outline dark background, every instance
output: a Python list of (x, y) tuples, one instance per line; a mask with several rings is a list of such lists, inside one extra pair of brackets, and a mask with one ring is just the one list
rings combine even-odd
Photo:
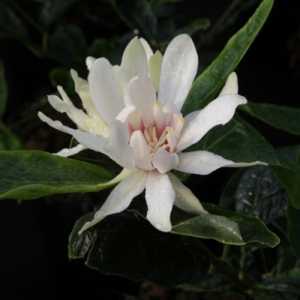
[[(103, 276), (96, 272), (85, 267), (82, 261), (69, 261), (67, 257), (68, 236), (76, 219), (91, 208), (87, 195), (53, 197), (19, 204), (14, 201), (2, 200), (0, 207), (0, 235), (1, 239), (0, 250), (0, 299), (54, 299), (75, 298), (81, 295), (85, 298), (108, 299), (123, 299), (122, 294), (138, 295), (139, 284), (120, 278)], [(300, 59), (300, 33), (299, 10), (296, 5), (298, 1), (286, 0), (275, 0), (274, 8), (266, 24), (237, 69), (240, 82), (240, 92), (250, 100), (274, 103), (299, 107)], [(56, 151), (65, 144), (66, 138), (41, 124), (36, 117), (36, 111), (44, 105), (43, 95), (55, 90), (49, 79), (49, 73), (55, 66), (84, 68), (81, 64), (71, 62), (64, 65), (49, 57), (39, 57), (35, 55), (18, 40), (11, 38), (1, 38), (0, 43), (0, 59), (4, 62), (9, 89), (9, 97), (8, 108), (4, 120), (21, 139), (26, 148)], [(99, 6), (100, 1), (87, 1), (73, 5), (62, 17), (62, 25), (75, 24), (81, 27), (89, 44), (95, 37), (108, 38), (112, 35), (119, 36), (121, 46), (126, 43), (132, 34), (128, 26), (118, 20), (116, 16), (110, 18), (111, 11), (107, 5)], [(187, 0), (176, 3), (172, 8), (180, 25), (199, 16), (210, 18), (212, 27), (231, 1), (192, 1)], [(197, 44), (202, 68), (220, 51), (228, 38), (244, 23), (254, 10), (255, 5), (239, 13), (233, 24), (227, 27), (225, 31), (220, 31), (212, 41), (201, 42), (201, 36), (196, 34), (193, 38)], [(198, 181), (193, 180), (189, 182), (194, 192), (204, 198), (212, 194), (210, 186), (216, 196), (222, 188), (222, 177), (230, 171), (217, 171), (202, 182), (206, 184), (206, 191), (198, 190)], [(273, 130), (262, 124), (254, 123), (275, 146), (284, 145), (296, 142), (294, 138)], [(94, 6), (101, 21), (97, 22), (86, 16), (85, 11), (81, 14), (82, 5), (88, 7), (91, 12)], [(30, 1), (15, 1), (30, 14), (34, 11), (34, 6), (29, 5)], [(33, 30), (32, 39), (38, 41), (36, 34)], [(103, 192), (101, 197), (107, 193)]]

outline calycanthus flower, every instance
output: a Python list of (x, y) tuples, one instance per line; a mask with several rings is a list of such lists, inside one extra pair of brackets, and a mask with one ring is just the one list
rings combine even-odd
[(100, 209), (95, 213), (94, 218), (83, 226), (81, 232), (96, 224), (108, 215), (118, 213), (126, 209), (134, 198), (145, 190), (145, 197), (148, 210), (146, 216), (150, 223), (159, 230), (167, 232), (172, 228), (170, 217), (173, 205), (191, 213), (206, 213), (200, 202), (193, 194), (170, 170), (175, 170), (192, 174), (206, 175), (222, 167), (244, 167), (254, 165), (261, 162), (237, 163), (207, 151), (182, 152), (188, 147), (198, 142), (209, 130), (218, 125), (223, 125), (230, 121), (237, 107), (247, 102), (245, 98), (239, 95), (237, 77), (235, 73), (231, 74), (218, 97), (201, 110), (193, 112), (184, 117), (180, 111), (190, 90), (198, 69), (198, 56), (192, 40), (188, 35), (183, 34), (174, 38), (168, 46), (163, 56), (159, 51), (153, 53), (147, 42), (143, 39), (135, 37), (128, 44), (123, 54), (121, 64), (112, 66), (106, 58), (87, 58), (87, 66), (89, 70), (88, 80), (81, 79), (73, 69), (71, 75), (75, 84), (75, 88), (82, 101), (83, 109), (76, 108), (62, 88), (57, 87), (61, 98), (53, 95), (48, 98), (50, 105), (59, 112), (64, 113), (77, 125), (76, 129), (65, 126), (59, 121), (54, 121), (39, 111), (39, 118), (52, 127), (73, 136), (79, 144), (73, 148), (61, 150), (58, 154), (62, 156), (71, 156), (87, 148), (106, 155), (123, 167), (121, 174), (115, 178), (119, 183), (112, 191)]

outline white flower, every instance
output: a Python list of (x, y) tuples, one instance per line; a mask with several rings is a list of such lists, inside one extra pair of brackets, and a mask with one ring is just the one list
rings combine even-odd
[(173, 205), (192, 213), (206, 213), (196, 197), (169, 171), (176, 170), (193, 174), (206, 175), (222, 167), (242, 167), (254, 165), (260, 162), (244, 163), (237, 163), (207, 151), (181, 152), (190, 146), (198, 142), (209, 130), (218, 125), (223, 125), (230, 121), (237, 107), (246, 103), (246, 99), (238, 94), (238, 85), (236, 73), (231, 74), (219, 96), (203, 109), (189, 114), (183, 117), (180, 111), (190, 90), (198, 68), (198, 56), (192, 40), (188, 35), (183, 34), (174, 38), (168, 46), (163, 57), (158, 51), (154, 54), (145, 39), (133, 38), (126, 48), (123, 55), (121, 65), (112, 66), (106, 58), (95, 59), (90, 57), (86, 60), (89, 71), (88, 81), (79, 78), (75, 71), (71, 71), (76, 90), (82, 101), (83, 109), (76, 108), (60, 86), (58, 90), (62, 99), (55, 96), (49, 96), (49, 102), (57, 111), (66, 113), (77, 126), (75, 130), (51, 119), (39, 112), (40, 119), (52, 127), (73, 136), (79, 143), (75, 148), (61, 150), (58, 154), (65, 156), (73, 155), (86, 148), (106, 154), (126, 170), (120, 178), (121, 182), (114, 188), (103, 205), (95, 214), (93, 220), (84, 225), (81, 232), (96, 224), (108, 215), (118, 213), (126, 209), (134, 198), (146, 190), (145, 196), (148, 209), (147, 218), (153, 226), (162, 231), (170, 231), (172, 227), (170, 217)]

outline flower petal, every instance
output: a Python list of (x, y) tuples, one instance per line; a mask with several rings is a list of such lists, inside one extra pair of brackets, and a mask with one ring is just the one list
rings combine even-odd
[(95, 213), (94, 218), (90, 221), (84, 224), (79, 233), (80, 235), (84, 231), (90, 228), (102, 220), (109, 215), (119, 213), (123, 211), (128, 208), (132, 201), (134, 197), (135, 197), (142, 193), (145, 188), (145, 182), (146, 177), (144, 172), (137, 171), (126, 178), (119, 183), (112, 191), (104, 203), (99, 210)]
[(163, 57), (160, 78), (159, 95), (158, 99), (163, 104), (173, 105), (180, 111), (189, 92), (198, 68), (198, 55), (192, 40), (187, 34), (181, 34), (174, 38), (169, 44)]
[(138, 112), (140, 112), (145, 125), (148, 126), (153, 122), (153, 107), (156, 101), (156, 93), (151, 80), (147, 77), (135, 77), (129, 82), (128, 87), (128, 100), (129, 104), (135, 107)]
[(258, 161), (250, 162), (236, 162), (223, 158), (223, 157), (208, 151), (192, 151), (194, 152), (179, 153), (179, 163), (176, 169), (182, 172), (201, 175), (207, 175), (220, 168), (225, 167), (248, 167), (256, 165), (266, 165), (266, 163)]
[(191, 190), (184, 185), (174, 174), (170, 174), (169, 176), (176, 194), (175, 205), (176, 206), (181, 209), (189, 213), (197, 214), (206, 213), (208, 212), (203, 208), (203, 207), (197, 197), (193, 194)]
[(134, 37), (129, 43), (125, 49), (122, 57), (121, 68), (122, 73), (123, 79), (127, 84), (134, 76), (142, 77), (146, 77), (148, 73), (148, 65), (146, 53), (143, 45), (139, 38)]
[(162, 55), (160, 51), (156, 51), (154, 55), (152, 55), (148, 62), (149, 66), (150, 77), (157, 92), (159, 90), (160, 78), (161, 69), (162, 59)]
[(86, 65), (89, 71), (90, 69), (91, 71), (91, 68), (96, 59), (96, 58), (90, 56), (86, 58)]
[(230, 121), (234, 114), (237, 107), (242, 104), (244, 104), (248, 101), (243, 97), (238, 95), (225, 95), (215, 99), (211, 102), (203, 109), (197, 112), (193, 112), (185, 117), (185, 123), (181, 137), (177, 146), (177, 151), (180, 151), (198, 142), (209, 130), (218, 125), (223, 125)]
[(168, 175), (163, 175), (156, 172), (150, 172), (147, 178), (146, 185), (146, 192), (145, 196), (148, 209), (147, 214), (147, 218), (152, 225), (159, 230), (165, 232), (171, 231), (172, 227), (170, 217), (173, 206), (175, 199), (175, 193)]
[(160, 148), (154, 155), (152, 162), (153, 166), (162, 174), (166, 173), (175, 168), (177, 165), (179, 161), (178, 156), (176, 153), (171, 153), (162, 148)]
[(144, 170), (153, 170), (153, 167), (151, 163), (151, 155), (150, 150), (151, 150), (144, 137), (143, 133), (139, 130), (132, 132), (132, 134), (130, 140), (130, 145), (132, 148), (134, 155), (135, 162), (135, 166)]
[(139, 40), (143, 46), (144, 48), (147, 59), (149, 62), (149, 60), (153, 54), (153, 52), (150, 45), (149, 44), (144, 38), (139, 38)]
[(63, 149), (56, 153), (55, 154), (62, 157), (67, 157), (75, 155), (84, 150), (87, 149), (86, 147), (80, 144), (76, 145), (76, 146), (71, 148), (67, 148)]
[(128, 144), (128, 131), (124, 126), (116, 125), (111, 128), (111, 134), (109, 138), (105, 138), (101, 136), (99, 136), (86, 132), (79, 130), (73, 129), (64, 125), (59, 121), (55, 121), (51, 119), (45, 115), (41, 112), (39, 112), (38, 115), (41, 120), (49, 125), (50, 127), (68, 134), (72, 136), (81, 144), (87, 148), (104, 154), (112, 159), (122, 166), (130, 169), (134, 167), (133, 154), (131, 149)]
[(238, 78), (236, 73), (234, 72), (232, 72), (228, 77), (224, 86), (219, 95), (219, 96), (228, 95), (234, 95), (238, 94)]
[(101, 117), (106, 123), (110, 124), (115, 118), (122, 109), (124, 107), (124, 103), (121, 89), (112, 67), (108, 60), (104, 58), (100, 58), (95, 61), (92, 66), (89, 74), (88, 79), (90, 89), (91, 97), (96, 108)]

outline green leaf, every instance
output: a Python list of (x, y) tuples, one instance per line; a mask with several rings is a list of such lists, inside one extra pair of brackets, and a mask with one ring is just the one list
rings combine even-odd
[(58, 61), (64, 66), (68, 66), (74, 67), (74, 64), (81, 64), (84, 60), (87, 54), (87, 45), (85, 37), (82, 31), (78, 26), (74, 25), (68, 25), (66, 26), (60, 26), (49, 38), (49, 44), (48, 53), (49, 57)]
[(7, 99), (7, 86), (4, 71), (4, 67), (0, 60), (0, 118), (2, 117), (5, 112)]
[(276, 175), (279, 179), (283, 186), (286, 190), (288, 194), (290, 204), (295, 207), (295, 208), (300, 209), (300, 183), (299, 185), (300, 179), (300, 165), (298, 165), (298, 170), (293, 170), (285, 168), (279, 167), (273, 167), (274, 170)]
[[(288, 219), (288, 227), (289, 239), (292, 246), (298, 258), (299, 256), (300, 258), (300, 209), (296, 209), (291, 206), (289, 206), (287, 215)], [(299, 282), (300, 280), (300, 273), (299, 275)]]
[(74, 83), (71, 77), (69, 69), (61, 68), (55, 68), (50, 71), (49, 76), (51, 82), (53, 86), (53, 87), (57, 87), (59, 85), (63, 87), (68, 95), (71, 97), (76, 95), (74, 87)]
[(105, 57), (109, 59), (112, 63), (115, 62), (119, 62), (120, 56), (121, 55), (120, 51), (120, 47), (119, 47), (117, 38), (103, 39), (105, 38), (98, 38), (100, 39), (95, 39), (90, 46), (88, 50), (88, 55), (94, 57)]
[(1, 176), (0, 187), (0, 199), (16, 199), (20, 200), (35, 199), (44, 196), (55, 194), (85, 192), (95, 192), (111, 186), (117, 182), (117, 179), (110, 181), (112, 177), (109, 173), (100, 166), (95, 165), (71, 159), (61, 157), (41, 151), (0, 151), (0, 172)]
[(273, 170), (283, 186), (286, 190), (289, 198), (289, 204), (296, 208), (300, 210), (300, 183), (299, 185), (300, 179), (300, 148), (297, 144), (297, 146), (292, 146), (283, 148), (278, 151), (278, 156), (280, 160), (282, 167), (277, 166), (273, 166)]
[(77, 221), (69, 238), (69, 259), (85, 258), (87, 266), (107, 274), (121, 275), (136, 280), (149, 280), (156, 281), (169, 285), (199, 281), (205, 279), (210, 262), (232, 279), (236, 275), (224, 261), (219, 261), (209, 250), (204, 247), (200, 238), (207, 238), (233, 245), (244, 245), (250, 243), (260, 244), (264, 246), (273, 247), (277, 245), (279, 241), (276, 235), (269, 231), (257, 218), (221, 210), (211, 205), (204, 205), (213, 215), (203, 215), (175, 224), (171, 233), (163, 233), (157, 230), (142, 216), (134, 211), (109, 216), (92, 228), (79, 235), (79, 231), (86, 222), (92, 219), (93, 213), (84, 216)]
[(248, 113), (252, 116), (269, 125), (273, 127), (287, 132), (296, 135), (300, 135), (300, 121), (299, 123), (300, 115), (300, 109), (289, 107), (263, 103), (248, 103), (247, 105), (241, 106), (242, 110)]
[(77, 221), (69, 238), (69, 258), (73, 259), (86, 257), (86, 265), (101, 272), (108, 275), (112, 274), (126, 277), (135, 280), (149, 280), (158, 282), (168, 285), (174, 285), (185, 282), (189, 282), (200, 278), (207, 272), (209, 265), (209, 256), (203, 251), (201, 242), (197, 239), (186, 238), (171, 234), (165, 234), (156, 230), (144, 219), (139, 216), (128, 212), (110, 216), (94, 227), (78, 236), (78, 231), (86, 221), (90, 220), (92, 216), (91, 214), (84, 216)]
[(3, 33), (4, 37), (15, 38), (24, 42), (24, 41), (28, 41), (29, 37), (26, 27), (23, 22), (13, 10), (13, 9), (2, 3), (0, 3), (0, 26), (1, 36)]
[[(0, 150), (18, 150), (22, 148), (22, 145), (19, 139), (15, 136), (12, 131), (0, 122)], [(1, 161), (0, 163), (1, 165)]]
[(264, 137), (253, 127), (245, 121), (236, 118), (224, 126), (219, 126), (210, 131), (197, 145), (192, 147), (193, 150), (204, 150), (211, 151), (233, 161), (240, 162), (262, 161), (270, 164), (271, 165), (278, 165), (279, 163), (274, 149)]
[(183, 108), (184, 115), (185, 114), (203, 107), (213, 99), (221, 89), (230, 73), (234, 71), (252, 43), (265, 22), (270, 12), (273, 5), (273, 0), (264, 0), (257, 9), (254, 14), (249, 20), (227, 43), (223, 50), (218, 56), (197, 78), (193, 85), (190, 93)]
[(119, 15), (122, 20), (132, 29), (137, 29), (141, 30), (144, 36), (149, 40), (151, 40), (156, 37), (157, 31), (157, 19), (153, 11), (151, 6), (147, 0), (110, 0), (114, 8)]
[(62, 15), (66, 13), (66, 12), (72, 5), (78, 1), (79, 0), (63, 0), (65, 1), (57, 0), (45, 0), (41, 9), (39, 18), (41, 23), (42, 23), (47, 26), (51, 25), (53, 23), (59, 19)]
[(207, 30), (210, 26), (211, 24), (209, 19), (205, 18), (200, 18), (193, 20), (193, 21), (184, 27), (177, 31), (177, 34), (186, 33), (190, 35), (192, 35), (198, 32), (199, 31), (203, 31)]
[(204, 204), (205, 209), (210, 213), (208, 214), (204, 214), (188, 219), (173, 226), (172, 232), (176, 234), (198, 238), (213, 239), (219, 242), (229, 245), (237, 245), (242, 246), (251, 243), (257, 243), (269, 247), (273, 247), (277, 246), (280, 240), (275, 234), (268, 229), (260, 219), (256, 217), (229, 211), (222, 209), (210, 204)]
[(225, 187), (220, 200), (221, 207), (232, 209), (238, 212), (246, 214), (249, 216), (258, 216), (265, 224), (272, 224), (285, 216), (287, 205), (287, 196), (285, 192), (282, 188), (279, 181), (274, 175), (270, 167), (262, 166), (256, 166), (251, 168), (241, 169), (235, 173)]

